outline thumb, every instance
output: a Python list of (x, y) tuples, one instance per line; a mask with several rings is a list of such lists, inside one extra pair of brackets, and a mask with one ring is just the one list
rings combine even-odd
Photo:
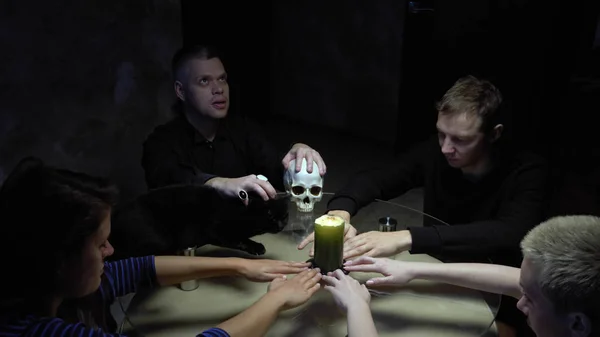
[(390, 285), (394, 284), (394, 281), (392, 276), (387, 276), (385, 277), (380, 277), (371, 279), (366, 282), (367, 285)]
[(284, 282), (287, 278), (287, 276), (286, 275), (272, 274), (265, 274), (265, 277), (270, 278), (272, 279), (271, 283), (277, 284), (278, 283)]
[(314, 233), (312, 233), (304, 239), (298, 246), (298, 249), (302, 249), (306, 247), (309, 243), (314, 241)]

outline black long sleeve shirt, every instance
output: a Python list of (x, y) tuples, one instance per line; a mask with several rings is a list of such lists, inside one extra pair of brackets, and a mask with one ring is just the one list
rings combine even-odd
[(396, 197), (415, 187), (424, 187), (424, 212), (441, 220), (452, 226), (441, 226), (428, 223), (426, 218), (422, 227), (408, 227), (412, 238), (412, 253), (423, 253), (470, 260), (477, 260), (491, 258), (495, 263), (518, 264), (515, 258), (519, 253), (519, 242), (528, 231), (543, 220), (543, 211), (546, 201), (547, 164), (542, 158), (504, 146), (494, 155), (495, 167), (477, 181), (473, 181), (464, 176), (461, 170), (452, 168), (441, 153), (437, 139), (433, 138), (414, 147), (405, 154), (386, 167), (360, 172), (329, 201), (327, 210), (344, 210), (353, 215), (362, 207), (377, 199), (388, 200)]
[(283, 155), (277, 152), (267, 140), (259, 126), (247, 119), (235, 116), (228, 116), (220, 122), (214, 141), (209, 141), (192, 126), (184, 116), (179, 116), (169, 122), (156, 127), (143, 144), (142, 166), (144, 170), (147, 186), (151, 189), (176, 184), (194, 184), (201, 185), (213, 177), (236, 178), (252, 174), (261, 174), (267, 177), (275, 189), (283, 191), (283, 167), (281, 163)]

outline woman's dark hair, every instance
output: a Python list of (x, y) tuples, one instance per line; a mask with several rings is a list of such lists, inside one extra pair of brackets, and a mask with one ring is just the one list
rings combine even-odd
[(57, 274), (66, 258), (80, 254), (86, 238), (97, 231), (107, 211), (116, 201), (118, 194), (117, 188), (107, 180), (80, 173), (45, 165), (40, 159), (33, 157), (26, 157), (19, 162), (4, 182), (0, 190), (0, 263), (4, 274), (0, 300), (4, 302), (34, 296), (38, 297), (50, 294), (58, 290)]

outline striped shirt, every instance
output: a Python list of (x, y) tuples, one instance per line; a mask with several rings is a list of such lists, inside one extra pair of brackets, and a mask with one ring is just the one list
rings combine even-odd
[[(97, 292), (102, 299), (104, 305), (110, 305), (117, 298), (135, 292), (139, 289), (158, 286), (153, 255), (104, 263), (104, 273), (101, 284)], [(73, 324), (56, 317), (40, 317), (33, 315), (26, 315), (15, 317), (0, 317), (0, 337), (68, 337), (115, 337), (119, 336), (124, 337), (127, 335), (107, 333), (98, 328), (88, 327), (81, 323)], [(229, 333), (217, 328), (212, 328), (201, 333), (196, 337), (229, 337)]]

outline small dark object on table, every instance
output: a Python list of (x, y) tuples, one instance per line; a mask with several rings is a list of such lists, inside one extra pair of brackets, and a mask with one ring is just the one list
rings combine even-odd
[[(311, 264), (311, 268), (318, 268), (314, 261), (314, 258), (312, 258), (308, 260), (305, 262), (309, 262)], [(342, 264), (339, 269), (341, 269), (344, 274), (347, 275), (350, 273), (350, 272), (345, 269)], [(326, 272), (322, 271), (321, 270), (321, 274), (326, 275)], [(343, 263), (347, 262), (346, 261), (344, 258)]]

